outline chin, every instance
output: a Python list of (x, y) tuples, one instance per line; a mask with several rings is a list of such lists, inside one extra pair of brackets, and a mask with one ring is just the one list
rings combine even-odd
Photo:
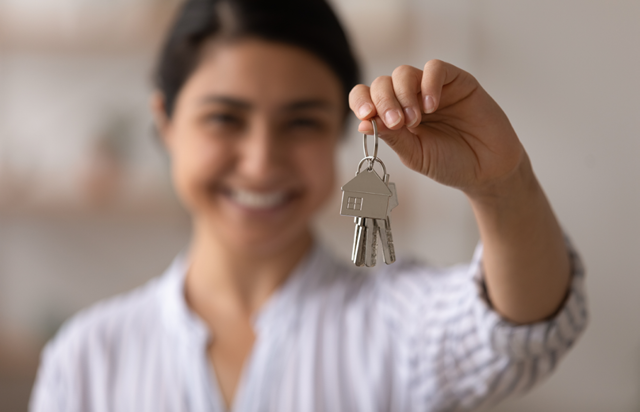
[(268, 231), (256, 230), (247, 231), (237, 230), (228, 230), (225, 245), (235, 250), (238, 254), (259, 257), (264, 257), (282, 253), (284, 251), (293, 249), (302, 242), (306, 242), (309, 238), (309, 231), (306, 227), (295, 230), (291, 227), (287, 227)]

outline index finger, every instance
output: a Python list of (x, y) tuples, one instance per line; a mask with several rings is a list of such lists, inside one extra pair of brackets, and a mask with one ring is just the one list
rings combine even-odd
[(367, 85), (359, 84), (353, 88), (349, 94), (349, 107), (360, 120), (370, 119), (376, 115), (377, 113), (370, 94), (370, 89)]

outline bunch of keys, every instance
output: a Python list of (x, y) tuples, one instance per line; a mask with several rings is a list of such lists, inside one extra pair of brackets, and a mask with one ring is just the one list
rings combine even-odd
[[(396, 259), (390, 223), (390, 211), (398, 205), (395, 183), (389, 182), (389, 175), (383, 162), (377, 157), (379, 136), (376, 121), (371, 119), (374, 131), (374, 152), (372, 156), (369, 155), (367, 144), (367, 134), (363, 135), (364, 158), (359, 163), (355, 178), (345, 184), (342, 188), (342, 201), (340, 214), (344, 216), (354, 216), (355, 226), (354, 242), (352, 252), (352, 261), (359, 267), (363, 266), (372, 267), (376, 265), (377, 258), (378, 234), (381, 241), (384, 261), (387, 265), (393, 263)], [(383, 170), (382, 179), (374, 169), (375, 162), (380, 164)], [(362, 171), (364, 162), (368, 162), (368, 167)]]

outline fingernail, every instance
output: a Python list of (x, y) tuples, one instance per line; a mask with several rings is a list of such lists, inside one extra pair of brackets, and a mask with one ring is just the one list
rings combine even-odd
[(435, 100), (429, 95), (424, 98), (425, 111), (429, 114), (434, 112), (436, 108), (435, 104)]
[(385, 122), (387, 126), (388, 127), (392, 127), (398, 124), (401, 120), (402, 116), (400, 111), (398, 110), (389, 110), (385, 112)]
[(407, 126), (413, 126), (416, 121), (417, 117), (417, 115), (414, 109), (412, 108), (405, 108), (404, 110), (406, 122), (405, 122)]
[(368, 103), (364, 103), (358, 110), (358, 115), (360, 118), (364, 118), (368, 116), (371, 112), (373, 108), (374, 107), (370, 104)]

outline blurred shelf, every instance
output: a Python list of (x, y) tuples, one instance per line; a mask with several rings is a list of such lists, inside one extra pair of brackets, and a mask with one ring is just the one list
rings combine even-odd
[(123, 53), (155, 50), (162, 40), (163, 34), (175, 11), (178, 2), (173, 0), (151, 2), (133, 1), (125, 3), (121, 2), (105, 2), (80, 5), (54, 6), (43, 1), (41, 7), (21, 7), (8, 2), (4, 3), (0, 2), (0, 48), (6, 51), (52, 52), (59, 53)]
[(80, 196), (60, 196), (54, 199), (38, 198), (38, 194), (30, 192), (33, 188), (23, 185), (7, 185), (5, 180), (4, 185), (0, 183), (0, 220), (15, 218), (80, 218), (102, 218), (106, 217), (135, 218), (146, 220), (160, 219), (165, 220), (188, 221), (188, 215), (174, 194), (167, 188), (134, 195), (121, 192), (107, 195), (107, 197), (93, 199)]
[(148, 202), (107, 204), (100, 206), (93, 206), (81, 204), (52, 204), (0, 203), (0, 220), (25, 219), (53, 219), (62, 221), (67, 220), (103, 220), (108, 219), (127, 220), (132, 219), (148, 221), (158, 220), (167, 221), (188, 225), (189, 218), (185, 210), (173, 199), (164, 199), (160, 201), (149, 200)]

